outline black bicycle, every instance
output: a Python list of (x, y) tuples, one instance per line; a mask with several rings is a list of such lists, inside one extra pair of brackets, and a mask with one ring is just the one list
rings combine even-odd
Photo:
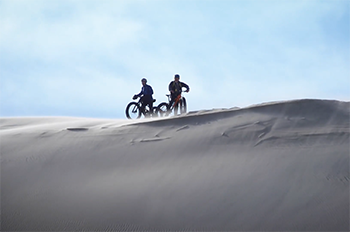
[[(153, 107), (153, 111), (152, 113), (148, 105), (146, 106), (143, 112), (141, 111), (142, 107), (142, 102), (141, 97), (138, 102), (131, 102), (127, 105), (125, 113), (126, 113), (126, 117), (130, 119), (140, 119), (143, 114), (145, 118), (150, 117), (157, 117), (156, 107)], [(155, 99), (152, 101), (154, 102), (157, 100)]]
[(174, 115), (177, 115), (178, 109), (179, 107), (180, 109), (180, 114), (186, 113), (187, 111), (187, 105), (185, 97), (182, 96), (182, 94), (178, 95), (172, 104), (171, 106), (170, 104), (171, 100), (171, 96), (170, 94), (166, 94), (169, 103), (164, 102), (159, 104), (156, 109), (156, 114), (162, 117), (170, 115), (174, 109)]

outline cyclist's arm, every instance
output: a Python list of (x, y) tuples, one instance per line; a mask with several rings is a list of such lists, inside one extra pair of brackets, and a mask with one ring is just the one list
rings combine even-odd
[(144, 94), (144, 90), (145, 89), (141, 88), (141, 92), (140, 93), (135, 95), (135, 96), (139, 97)]
[(185, 87), (187, 92), (190, 90), (189, 86), (185, 83), (181, 82), (182, 87)]

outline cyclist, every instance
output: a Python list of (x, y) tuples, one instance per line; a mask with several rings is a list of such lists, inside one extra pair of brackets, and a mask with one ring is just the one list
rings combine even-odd
[(149, 105), (151, 115), (153, 111), (153, 98), (152, 96), (154, 92), (153, 91), (152, 87), (149, 85), (147, 85), (147, 80), (146, 78), (142, 78), (141, 82), (142, 84), (141, 92), (139, 94), (135, 94), (133, 97), (134, 101), (135, 100), (139, 97), (141, 97), (142, 106), (141, 107), (141, 112), (145, 113), (144, 112), (146, 106)]
[[(177, 97), (181, 94), (183, 86), (185, 88), (186, 88), (185, 92), (189, 92), (190, 88), (189, 87), (186, 83), (178, 81), (180, 80), (180, 76), (179, 74), (175, 74), (174, 77), (174, 81), (171, 81), (168, 88), (171, 94), (171, 100), (169, 104), (170, 104), (170, 107), (173, 104), (176, 98)], [(178, 106), (175, 106), (175, 114), (177, 114), (177, 110)]]

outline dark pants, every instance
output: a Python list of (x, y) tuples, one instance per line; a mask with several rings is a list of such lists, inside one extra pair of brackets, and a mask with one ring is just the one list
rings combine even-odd
[(141, 99), (142, 104), (141, 107), (141, 112), (144, 112), (146, 106), (148, 105), (150, 109), (150, 114), (154, 113), (153, 112), (153, 99), (151, 95), (144, 95)]
[[(171, 93), (171, 99), (169, 105), (170, 103), (170, 108), (172, 105), (175, 101), (175, 99), (182, 93)], [(179, 104), (176, 104), (174, 107), (174, 114), (177, 115), (178, 109)]]

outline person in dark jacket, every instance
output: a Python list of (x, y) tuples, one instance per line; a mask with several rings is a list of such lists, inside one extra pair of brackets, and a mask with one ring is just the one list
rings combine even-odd
[[(174, 81), (171, 81), (168, 88), (171, 94), (171, 97), (170, 106), (172, 105), (176, 98), (177, 97), (181, 94), (182, 90), (182, 88), (186, 88), (185, 92), (189, 92), (190, 88), (189, 87), (186, 83), (178, 81), (180, 80), (180, 76), (179, 74), (175, 74), (174, 77)], [(177, 106), (175, 106), (175, 110), (177, 113)]]
[(154, 92), (153, 91), (152, 87), (149, 85), (147, 85), (147, 80), (148, 79), (144, 78), (141, 80), (142, 86), (141, 91), (139, 94), (135, 94), (133, 98), (134, 100), (138, 98), (139, 97), (141, 97), (142, 106), (141, 107), (141, 112), (144, 112), (146, 106), (149, 105), (150, 111), (152, 115), (153, 109), (153, 98), (152, 96)]

